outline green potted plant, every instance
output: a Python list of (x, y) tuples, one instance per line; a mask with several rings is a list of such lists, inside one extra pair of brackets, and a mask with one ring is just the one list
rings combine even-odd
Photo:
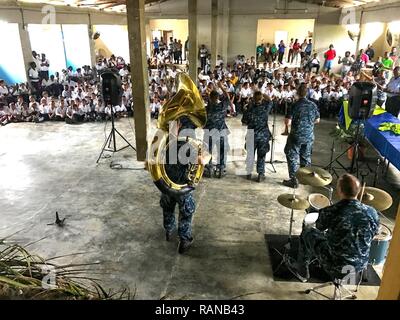
[(352, 145), (353, 147), (348, 149), (347, 155), (349, 160), (353, 160), (354, 150), (354, 144), (357, 138), (357, 129), (359, 136), (358, 135), (359, 143), (359, 156), (362, 160), (364, 158), (367, 144), (364, 135), (364, 124), (361, 122), (358, 128), (358, 124), (353, 122), (347, 129), (337, 124), (335, 128), (330, 132), (330, 136), (334, 138), (340, 142), (345, 144), (347, 148)]

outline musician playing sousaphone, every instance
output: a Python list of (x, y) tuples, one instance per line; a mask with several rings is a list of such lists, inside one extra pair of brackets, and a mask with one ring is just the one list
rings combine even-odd
[(355, 177), (349, 174), (345, 174), (339, 178), (337, 185), (337, 191), (340, 201), (335, 204), (320, 210), (316, 226), (314, 227), (304, 224), (301, 236), (297, 261), (290, 263), (289, 267), (300, 281), (305, 282), (309, 279), (309, 265), (312, 260), (316, 259), (324, 270), (333, 278), (342, 279), (348, 272), (348, 266), (352, 267), (355, 272), (359, 272), (365, 269), (368, 263), (370, 253), (370, 249), (373, 238), (377, 234), (379, 225), (379, 219), (377, 211), (372, 207), (364, 204), (359, 201), (357, 197), (359, 195), (361, 188), (359, 180)]
[[(195, 139), (194, 128), (204, 126), (207, 120), (205, 107), (197, 88), (188, 75), (181, 73), (179, 77), (179, 86), (176, 94), (164, 104), (158, 118), (157, 125), (158, 129), (150, 146), (146, 165), (157, 187), (161, 192), (160, 205), (163, 211), (163, 224), (166, 234), (166, 241), (172, 241), (174, 232), (178, 223), (179, 253), (183, 254), (190, 248), (193, 241), (192, 230), (192, 218), (196, 208), (193, 193), (202, 176), (205, 165), (211, 160), (206, 148), (202, 146), (203, 142)], [(176, 224), (175, 209), (178, 204), (179, 210), (179, 218)]]

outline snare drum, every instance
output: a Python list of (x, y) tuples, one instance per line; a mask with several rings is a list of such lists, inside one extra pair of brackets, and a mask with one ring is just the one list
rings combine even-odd
[(321, 209), (329, 206), (330, 204), (330, 202), (328, 198), (322, 194), (317, 193), (313, 193), (308, 196), (308, 200), (310, 204), (310, 209), (309, 207), (308, 212), (317, 212)]
[(387, 252), (389, 247), (389, 243), (392, 237), (392, 233), (390, 229), (385, 225), (381, 224), (379, 227), (378, 233), (374, 238), (371, 244), (369, 262), (374, 265), (382, 264), (385, 260), (387, 255)]

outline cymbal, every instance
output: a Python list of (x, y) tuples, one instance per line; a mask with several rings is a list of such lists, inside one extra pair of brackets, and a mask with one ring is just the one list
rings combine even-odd
[(298, 196), (296, 196), (292, 194), (282, 194), (277, 197), (279, 203), (284, 206), (291, 209), (298, 210), (303, 210), (308, 209), (310, 205), (308, 201), (305, 199)]
[(361, 202), (367, 205), (369, 205), (373, 207), (377, 210), (379, 211), (383, 211), (391, 207), (393, 203), (392, 197), (385, 191), (377, 188), (371, 187), (366, 187)]
[(327, 171), (321, 168), (317, 167), (302, 167), (297, 171), (296, 176), (299, 181), (300, 184), (313, 186), (316, 187), (320, 187), (328, 185), (332, 182), (332, 175)]

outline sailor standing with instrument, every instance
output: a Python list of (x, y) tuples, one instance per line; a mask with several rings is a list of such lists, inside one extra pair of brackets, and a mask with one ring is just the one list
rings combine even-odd
[(283, 185), (293, 188), (298, 188), (298, 182), (296, 176), (295, 176), (299, 166), (304, 167), (311, 165), (311, 157), (314, 138), (314, 124), (319, 123), (320, 119), (318, 108), (315, 104), (306, 98), (307, 92), (307, 85), (303, 83), (298, 87), (297, 94), (299, 99), (292, 107), (290, 113), (285, 116), (288, 120), (288, 126), (291, 125), (291, 131), (288, 137), (284, 151), (286, 155), (288, 164), (289, 180), (284, 180)]
[(179, 82), (177, 93), (163, 105), (157, 121), (157, 130), (149, 149), (146, 165), (153, 179), (154, 183), (161, 192), (160, 206), (163, 210), (163, 223), (166, 234), (166, 240), (170, 241), (176, 227), (175, 208), (178, 203), (179, 209), (178, 234), (180, 240), (179, 245), (179, 253), (182, 254), (188, 250), (193, 242), (192, 229), (192, 218), (195, 211), (195, 201), (193, 195), (196, 186), (200, 181), (206, 164), (211, 158), (203, 147), (203, 142), (194, 138), (193, 127), (203, 127), (206, 122), (206, 110), (197, 87), (188, 75), (181, 73), (178, 77)]
[(299, 280), (306, 282), (310, 275), (308, 267), (312, 259), (316, 258), (324, 270), (330, 275), (335, 278), (342, 278), (349, 272), (348, 267), (354, 268), (354, 272), (359, 272), (365, 269), (368, 263), (370, 253), (370, 249), (373, 238), (377, 234), (379, 225), (379, 219), (377, 211), (373, 208), (360, 202), (357, 198), (361, 188), (359, 180), (355, 177), (349, 174), (345, 174), (339, 178), (337, 185), (337, 190), (340, 200), (338, 203), (320, 210), (318, 219), (316, 222), (316, 228), (304, 225), (300, 240), (299, 252), (296, 263), (292, 263), (289, 267)]
[[(264, 96), (267, 100), (263, 100), (263, 94), (259, 91), (254, 93), (253, 101), (247, 111), (246, 114), (247, 122), (246, 120), (248, 130), (246, 138), (246, 145), (248, 149), (248, 138), (250, 137), (254, 138), (253, 150), (247, 150), (246, 168), (247, 174), (247, 179), (251, 180), (251, 174), (253, 169), (255, 154), (257, 151), (257, 171), (258, 175), (257, 182), (265, 181), (265, 158), (270, 149), (269, 142), (271, 134), (268, 125), (268, 116), (272, 108), (273, 104), (268, 96)], [(255, 133), (252, 137), (250, 129)]]
[[(209, 102), (206, 107), (207, 115), (207, 121), (205, 127), (204, 140), (207, 144), (209, 148), (209, 153), (212, 154), (213, 147), (216, 146), (217, 151), (217, 155), (216, 175), (219, 179), (226, 175), (225, 167), (226, 169), (226, 162), (228, 146), (228, 137), (229, 131), (225, 121), (227, 110), (227, 104), (219, 100), (220, 95), (216, 90), (212, 90), (209, 96)], [(211, 177), (213, 170), (213, 166), (211, 162), (206, 167), (206, 176)], [(225, 101), (229, 99), (229, 95), (220, 83), (220, 88), (224, 94), (222, 96)]]
[[(175, 210), (176, 204), (178, 204), (179, 210), (178, 235), (180, 240), (179, 247), (179, 253), (182, 254), (189, 249), (193, 241), (192, 232), (192, 219), (196, 206), (193, 195), (194, 187), (192, 191), (184, 193), (161, 192), (160, 205), (163, 210), (163, 224), (166, 231), (166, 240), (171, 241), (176, 227)], [(176, 151), (177, 155), (178, 155), (176, 163), (170, 161), (168, 152), (165, 166), (165, 170), (169, 178), (173, 180), (175, 183), (184, 184), (188, 183), (188, 165), (181, 162), (179, 158), (179, 153), (182, 147), (184, 147), (186, 143), (185, 141), (178, 141), (177, 139), (173, 141), (169, 140), (171, 149)], [(182, 124), (192, 123), (186, 121), (186, 117), (184, 122), (177, 120), (179, 131), (186, 129), (191, 129), (191, 126), (188, 127)]]

